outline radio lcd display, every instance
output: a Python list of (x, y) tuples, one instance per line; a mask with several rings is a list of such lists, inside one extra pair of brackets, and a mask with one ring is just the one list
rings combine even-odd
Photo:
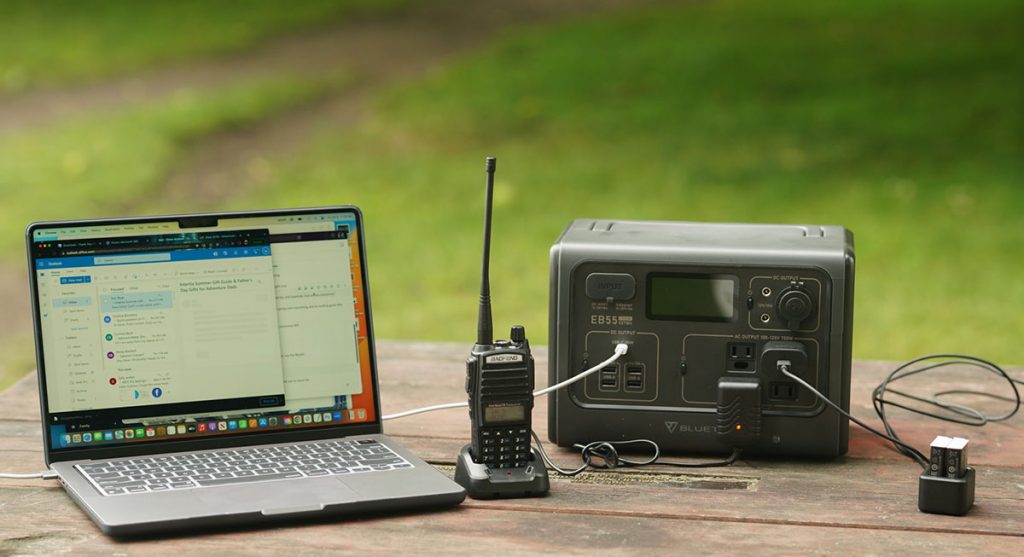
[(649, 279), (647, 309), (648, 317), (652, 319), (661, 319), (707, 321), (731, 321), (734, 316), (735, 277), (727, 275), (710, 275), (650, 274)]
[(503, 405), (486, 406), (484, 409), (484, 422), (491, 424), (517, 422), (525, 419), (525, 407), (521, 404)]

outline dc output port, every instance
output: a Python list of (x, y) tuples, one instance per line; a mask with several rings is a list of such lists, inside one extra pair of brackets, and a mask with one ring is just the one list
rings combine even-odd
[(761, 314), (760, 319), (762, 323), (768, 323), (770, 320), (770, 315), (766, 313), (762, 313), (764, 314)]
[(772, 292), (771, 288), (766, 286), (762, 288), (761, 293), (764, 297), (769, 297), (772, 293)]

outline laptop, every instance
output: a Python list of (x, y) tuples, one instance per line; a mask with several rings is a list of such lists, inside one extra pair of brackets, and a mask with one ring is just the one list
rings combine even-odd
[(382, 433), (361, 212), (350, 206), (290, 210), (35, 223), (27, 231), (45, 459), (70, 495), (105, 533), (117, 536), (335, 514), (358, 514), (455, 505), (464, 500), (464, 489)]

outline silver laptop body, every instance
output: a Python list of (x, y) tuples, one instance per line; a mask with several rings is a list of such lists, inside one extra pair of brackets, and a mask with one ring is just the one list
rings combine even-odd
[(290, 210), (35, 223), (27, 229), (45, 458), (71, 496), (105, 533), (119, 536), (341, 514), (377, 513), (460, 504), (465, 490), (382, 433), (361, 212), (353, 206)]

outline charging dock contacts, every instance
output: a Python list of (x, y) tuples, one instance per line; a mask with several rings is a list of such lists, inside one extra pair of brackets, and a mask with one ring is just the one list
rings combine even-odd
[(534, 497), (546, 494), (550, 490), (548, 472), (540, 456), (535, 448), (531, 448), (531, 464), (524, 467), (512, 468), (490, 468), (486, 464), (475, 462), (470, 454), (471, 444), (467, 444), (460, 450), (457, 460), (454, 480), (467, 490), (468, 495), (475, 499), (484, 499)]

